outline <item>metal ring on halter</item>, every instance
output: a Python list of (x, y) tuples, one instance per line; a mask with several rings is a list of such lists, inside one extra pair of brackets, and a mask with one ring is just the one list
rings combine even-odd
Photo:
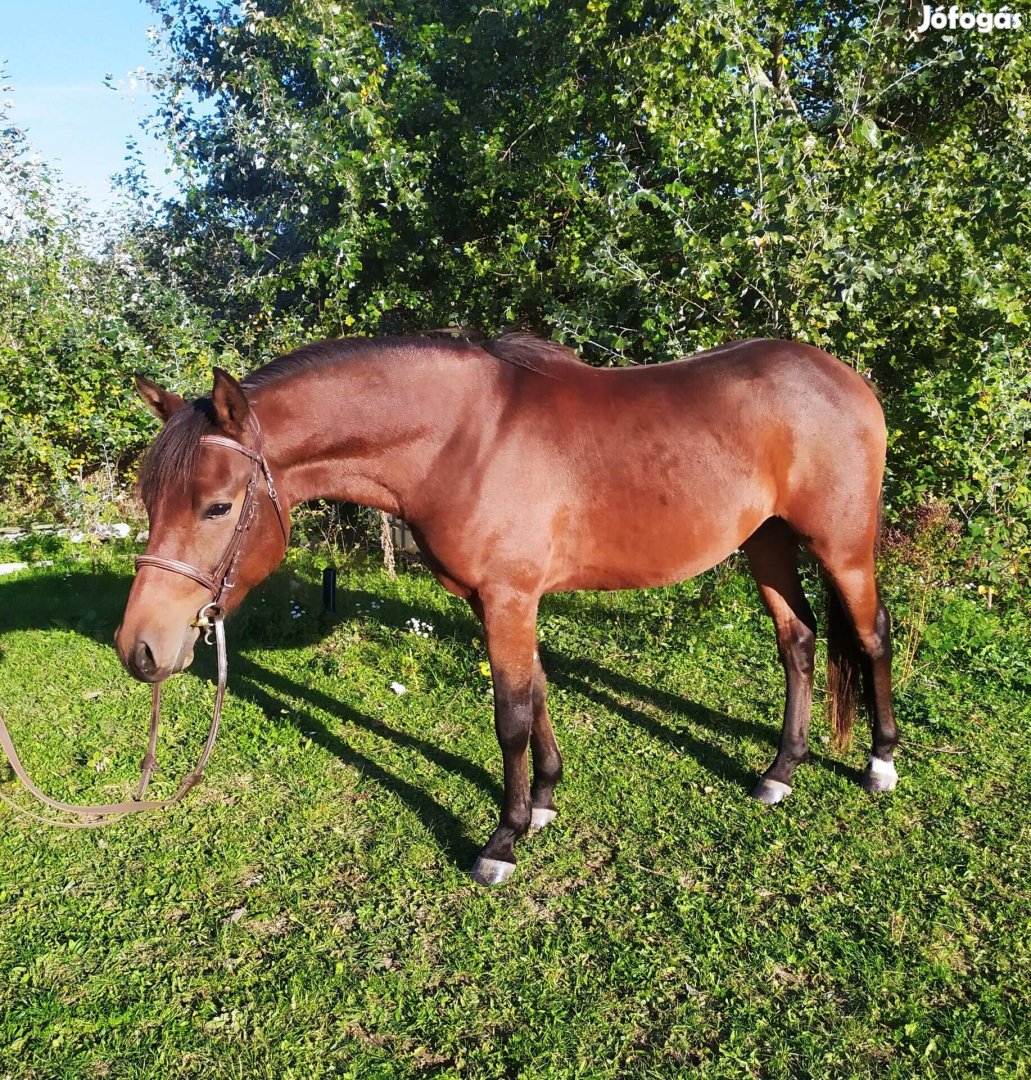
[(221, 605), (212, 600), (201, 608), (191, 625), (204, 630), (204, 642), (209, 645), (213, 643), (214, 621), (224, 615)]

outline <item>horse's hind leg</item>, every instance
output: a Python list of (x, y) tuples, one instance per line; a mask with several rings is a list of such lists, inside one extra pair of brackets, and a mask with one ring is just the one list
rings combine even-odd
[[(899, 739), (892, 703), (892, 651), (889, 615), (878, 594), (873, 554), (856, 562), (840, 563), (817, 552), (837, 595), (829, 599), (831, 604), (839, 600), (854, 633), (852, 648), (857, 642), (865, 701), (871, 723), (872, 753), (861, 782), (866, 790), (874, 792), (894, 790), (898, 779), (892, 756)], [(847, 714), (842, 724), (841, 743), (847, 743), (854, 707), (843, 706)], [(847, 652), (842, 650), (847, 664)]]
[(785, 716), (777, 756), (752, 793), (752, 797), (767, 804), (777, 803), (791, 793), (791, 779), (795, 769), (807, 754), (813, 685), (816, 621), (801, 586), (797, 568), (798, 539), (784, 521), (775, 518), (767, 521), (742, 545), (764, 602), (774, 622), (779, 655), (785, 671), (786, 683)]
[(533, 717), (530, 738), (530, 746), (533, 764), (533, 782), (531, 790), (531, 829), (536, 830), (542, 829), (554, 819), (557, 813), (553, 798), (553, 793), (562, 776), (562, 758), (549, 717), (546, 698), (546, 679), (537, 647), (534, 654), (533, 697)]

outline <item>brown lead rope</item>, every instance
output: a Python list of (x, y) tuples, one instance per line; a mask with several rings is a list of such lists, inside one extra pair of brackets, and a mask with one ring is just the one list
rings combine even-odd
[(43, 794), (31, 780), (11, 740), (11, 734), (0, 716), (0, 743), (17, 777), (25, 786), (28, 792), (46, 806), (85, 818), (96, 818), (96, 821), (64, 821), (27, 810), (1, 791), (0, 799), (23, 818), (62, 828), (96, 828), (116, 822), (126, 814), (172, 807), (203, 779), (207, 761), (215, 747), (229, 667), (226, 657), (226, 633), (219, 615), (212, 620), (215, 632), (215, 645), (218, 658), (218, 683), (215, 690), (215, 708), (201, 755), (195, 767), (183, 777), (174, 796), (164, 799), (144, 799), (151, 776), (158, 767), (158, 721), (161, 710), (161, 683), (154, 683), (150, 705), (150, 732), (147, 743), (147, 755), (140, 763), (139, 782), (136, 786), (136, 798), (123, 802), (105, 802), (96, 806), (75, 806)]
[(52, 799), (40, 790), (29, 777), (19, 757), (4, 721), (0, 717), (0, 744), (14, 772), (31, 795), (44, 804), (56, 810), (95, 820), (70, 821), (47, 817), (26, 809), (0, 790), (0, 799), (20, 816), (43, 824), (72, 829), (85, 829), (101, 827), (112, 823), (131, 813), (165, 808), (181, 801), (190, 790), (202, 781), (204, 771), (214, 747), (219, 727), (228, 670), (223, 620), (220, 614), (212, 617), (217, 656), (217, 684), (212, 720), (202, 752), (194, 769), (184, 776), (177, 791), (169, 798), (157, 800), (144, 799), (152, 775), (157, 768), (156, 752), (162, 684), (153, 684), (147, 755), (141, 761), (141, 772), (134, 800), (115, 803), (79, 806)]

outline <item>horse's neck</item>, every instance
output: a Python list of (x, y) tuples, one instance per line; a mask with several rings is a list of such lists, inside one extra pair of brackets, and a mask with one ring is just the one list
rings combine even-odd
[(266, 453), (277, 484), (291, 506), (316, 498), (353, 502), (410, 517), (419, 491), (437, 453), (460, 424), (476, 422), (470, 411), (474, 391), (462, 367), (447, 357), (418, 357), (409, 362), (400, 357), (378, 357), (373, 354), (291, 376), (260, 389), (253, 403), (263, 429)]

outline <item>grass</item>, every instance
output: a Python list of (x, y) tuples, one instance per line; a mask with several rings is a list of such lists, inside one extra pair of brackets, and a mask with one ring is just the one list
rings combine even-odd
[[(500, 770), (482, 647), (468, 611), (421, 572), (390, 579), (364, 563), (342, 568), (338, 616), (321, 614), (316, 569), (301, 557), (254, 596), (230, 629), (230, 689), (223, 732), (204, 785), (180, 807), (94, 832), (65, 832), (24, 823), (0, 807), (0, 1077), (585, 1077), (801, 1077), (1026, 1076), (1031, 1069), (1029, 824), (1031, 654), (1026, 616), (986, 612), (956, 592), (935, 597), (929, 626), (908, 627), (906, 596), (891, 595), (901, 634), (916, 640), (897, 701), (904, 738), (897, 793), (873, 799), (856, 786), (866, 738), (842, 756), (831, 752), (816, 721), (813, 759), (800, 770), (791, 800), (771, 810), (745, 797), (774, 751), (783, 691), (770, 628), (750, 583), (733, 567), (670, 590), (547, 598), (540, 624), (554, 721), (567, 763), (557, 823), (520, 846), (516, 877), (493, 891), (474, 886), (464, 873), (495, 822)], [(110, 642), (131, 578), (125, 554), (94, 563), (67, 560), (0, 580), (0, 705), (29, 768), (47, 791), (80, 800), (122, 797), (142, 753), (149, 692), (122, 673)], [(192, 672), (168, 683), (159, 788), (192, 766), (209, 719), (212, 659), (207, 649)], [(427, 638), (405, 629), (411, 617), (433, 625)]]

